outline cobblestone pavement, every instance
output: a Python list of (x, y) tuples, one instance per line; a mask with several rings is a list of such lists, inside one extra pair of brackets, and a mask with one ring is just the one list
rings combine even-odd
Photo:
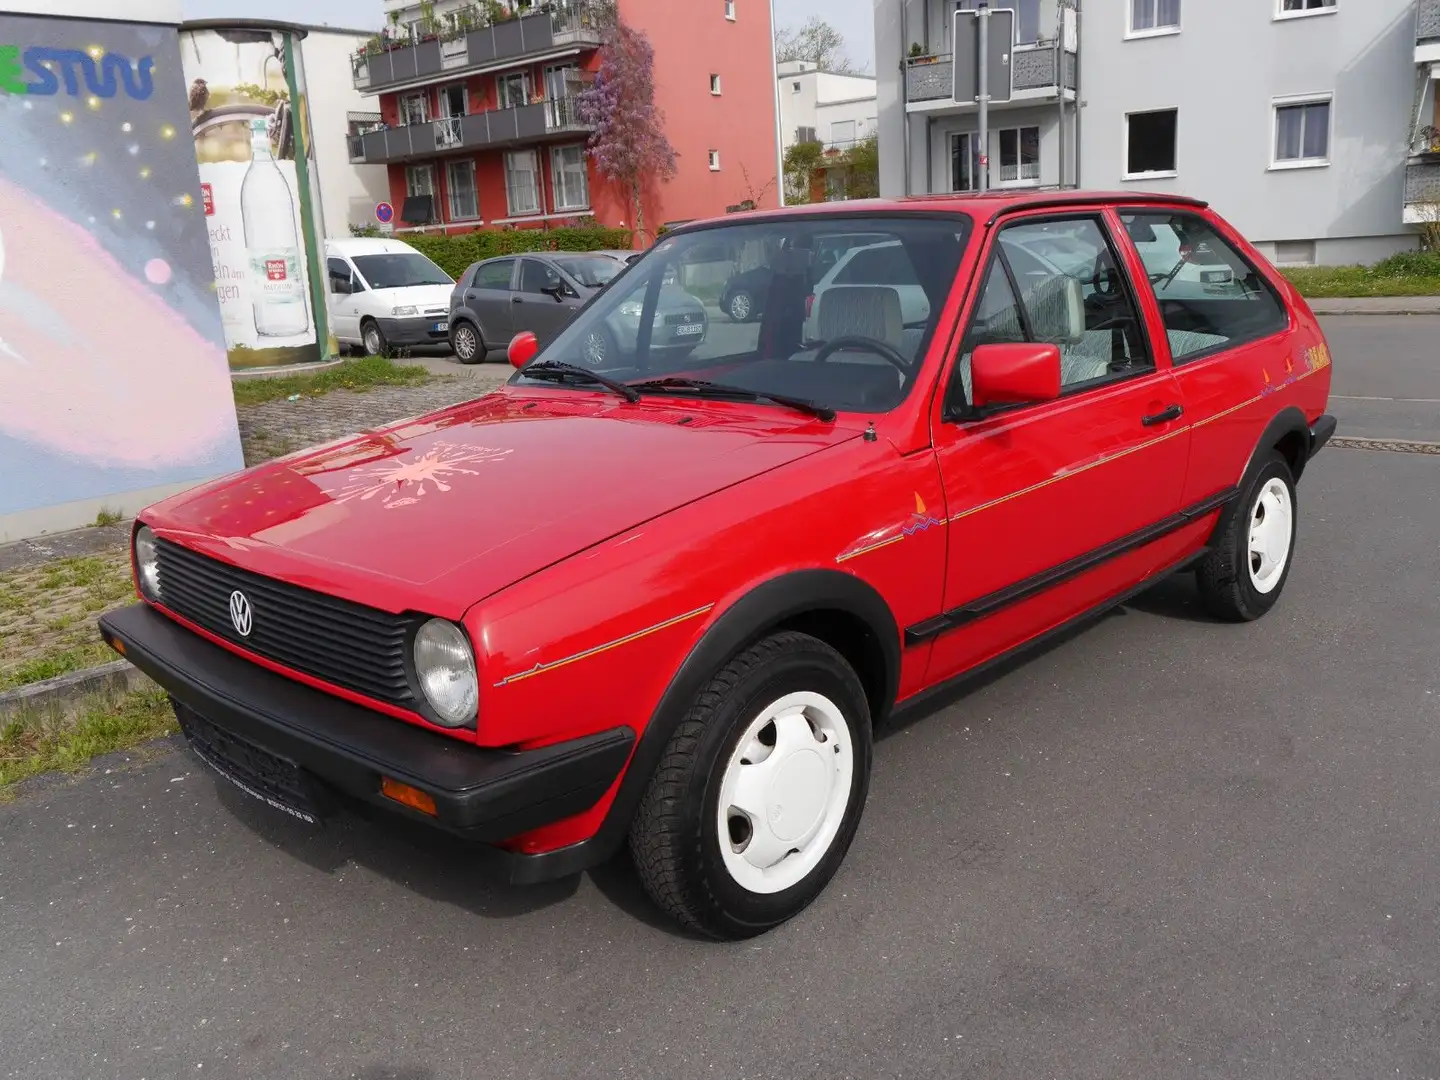
[(422, 414), (479, 396), (502, 384), (513, 372), (508, 365), (475, 365), (460, 374), (417, 386), (381, 387), (362, 392), (336, 391), (317, 397), (302, 397), (294, 402), (283, 399), (238, 409), (239, 425), (248, 465), (371, 427)]

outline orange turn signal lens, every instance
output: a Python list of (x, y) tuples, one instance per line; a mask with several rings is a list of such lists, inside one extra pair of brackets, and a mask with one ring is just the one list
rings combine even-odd
[(119, 638), (106, 638), (106, 643), (115, 651), (122, 656), (125, 656), (126, 652), (124, 644)]
[(423, 791), (388, 777), (382, 777), (381, 791), (384, 796), (432, 817), (437, 815), (436, 805), (432, 796)]

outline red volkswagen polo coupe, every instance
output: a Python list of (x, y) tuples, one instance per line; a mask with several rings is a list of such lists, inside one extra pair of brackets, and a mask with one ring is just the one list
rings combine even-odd
[[(1205, 203), (1174, 197), (1069, 193), (845, 203), (732, 217), (674, 231), (600, 292), (542, 353), (524, 335), (511, 345), (517, 371), (505, 387), (472, 402), (259, 466), (157, 504), (139, 516), (132, 545), (140, 603), (100, 620), (105, 640), (169, 691), (193, 752), (252, 795), (308, 821), (357, 799), (479, 842), (514, 883), (575, 874), (628, 846), (651, 897), (681, 923), (718, 938), (753, 936), (800, 912), (838, 871), (866, 805), (873, 726), (945, 686), (1183, 570), (1194, 574), (1209, 610), (1231, 620), (1256, 620), (1278, 602), (1295, 555), (1297, 481), (1336, 426), (1325, 411), (1332, 373), (1325, 339), (1304, 300)], [(755, 320), (712, 318), (705, 339), (688, 352), (662, 298), (681, 288), (714, 306), (716, 284), (763, 266)]]

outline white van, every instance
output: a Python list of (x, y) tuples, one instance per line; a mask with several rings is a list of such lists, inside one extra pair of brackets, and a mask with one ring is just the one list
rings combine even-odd
[(448, 343), (448, 318), (455, 281), (434, 262), (403, 241), (386, 238), (353, 238), (326, 240), (327, 294), (331, 330), (341, 347), (359, 347), (368, 355), (380, 355), (391, 346), (443, 344)]

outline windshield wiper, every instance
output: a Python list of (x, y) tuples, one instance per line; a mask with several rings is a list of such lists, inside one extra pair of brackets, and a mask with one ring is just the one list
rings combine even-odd
[(532, 363), (520, 369), (519, 373), (527, 377), (563, 381), (568, 378), (582, 379), (604, 387), (619, 395), (629, 402), (638, 402), (641, 397), (640, 393), (623, 382), (609, 378), (582, 366), (551, 360), (545, 360)]
[(703, 380), (697, 380), (680, 377), (668, 377), (659, 379), (627, 384), (632, 389), (662, 393), (667, 392), (690, 393), (700, 397), (729, 398), (751, 401), (766, 401), (810, 414), (825, 422), (833, 422), (837, 415), (835, 410), (812, 401), (787, 395), (765, 392)]

